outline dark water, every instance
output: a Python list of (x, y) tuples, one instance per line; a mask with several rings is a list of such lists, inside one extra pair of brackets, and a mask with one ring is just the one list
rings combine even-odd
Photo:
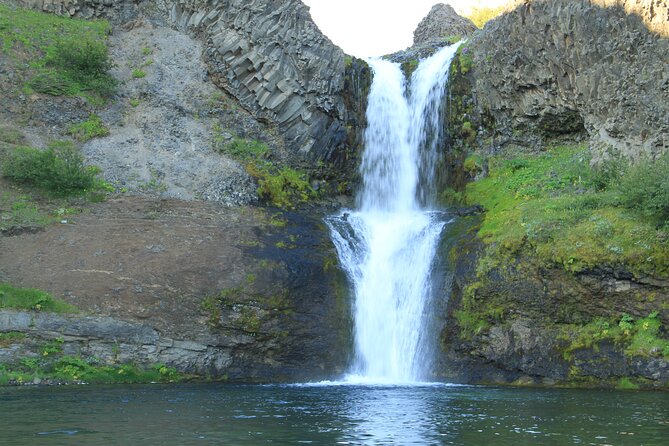
[(81, 386), (38, 388), (0, 388), (0, 445), (172, 445), (350, 444), (445, 445), (565, 445), (569, 444), (652, 445), (669, 445), (669, 393), (583, 390), (547, 390), (477, 387), (430, 386), (418, 387), (203, 385), (144, 385), (140, 386)]

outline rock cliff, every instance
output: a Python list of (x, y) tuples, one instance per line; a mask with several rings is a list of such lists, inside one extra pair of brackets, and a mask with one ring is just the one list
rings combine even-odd
[(451, 36), (467, 37), (473, 33), (478, 28), (468, 19), (460, 16), (456, 12), (450, 5), (440, 3), (433, 6), (428, 14), (418, 25), (414, 33), (413, 46), (429, 43)]
[(669, 149), (669, 72), (665, 63), (669, 48), (669, 40), (665, 36), (667, 3), (662, 1), (626, 2), (604, 2), (552, 0), (525, 2), (513, 11), (490, 22), (468, 42), (464, 50), (460, 72), (471, 81), (471, 96), (462, 98), (466, 104), (458, 115), (468, 114), (478, 130), (479, 144), (490, 151), (513, 146), (534, 149), (551, 140), (588, 138), (595, 162), (616, 153), (635, 160), (643, 157), (652, 158)]

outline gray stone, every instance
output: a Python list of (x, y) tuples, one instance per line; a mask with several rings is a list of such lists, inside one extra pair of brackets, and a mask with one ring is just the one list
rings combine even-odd
[(457, 14), (455, 10), (449, 5), (440, 3), (433, 6), (427, 16), (422, 19), (414, 32), (413, 45), (421, 45), (433, 42), (443, 41), (444, 38), (456, 36), (463, 38), (467, 37), (477, 30), (472, 21)]

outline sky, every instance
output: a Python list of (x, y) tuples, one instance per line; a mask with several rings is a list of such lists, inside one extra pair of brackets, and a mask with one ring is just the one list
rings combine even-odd
[(402, 50), (412, 45), (413, 31), (435, 3), (448, 3), (460, 14), (466, 13), (472, 6), (497, 6), (506, 0), (342, 0), (301, 0), (310, 7), (312, 17), (322, 32), (347, 53), (359, 57), (379, 56)]

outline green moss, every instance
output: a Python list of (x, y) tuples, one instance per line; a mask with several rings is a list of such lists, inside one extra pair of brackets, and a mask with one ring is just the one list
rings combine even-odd
[(91, 114), (86, 121), (70, 126), (67, 133), (71, 135), (77, 140), (81, 142), (87, 141), (96, 137), (108, 136), (110, 132), (108, 128), (104, 124), (99, 116), (95, 114)]
[(316, 193), (311, 186), (305, 173), (289, 167), (276, 167), (272, 163), (265, 161), (257, 161), (246, 164), (246, 171), (259, 182), (257, 191), (259, 196), (276, 207), (291, 209), (295, 208), (298, 204), (307, 202), (311, 199), (316, 197)]
[(613, 343), (621, 348), (628, 357), (661, 357), (669, 361), (669, 340), (661, 337), (662, 323), (656, 311), (646, 317), (636, 320), (624, 312), (618, 319), (595, 318), (586, 325), (564, 324), (559, 326), (560, 334), (559, 338), (567, 342), (563, 352), (564, 360), (571, 360), (575, 351), (583, 349), (592, 349), (598, 352), (600, 343), (605, 342)]
[(298, 204), (306, 202), (317, 195), (309, 182), (306, 173), (290, 167), (277, 165), (269, 160), (270, 150), (268, 146), (261, 141), (249, 140), (241, 138), (236, 138), (228, 142), (221, 136), (223, 130), (216, 124), (214, 130), (215, 149), (243, 163), (248, 174), (255, 179), (258, 185), (257, 192), (260, 197), (273, 206), (290, 209), (295, 208)]
[(630, 378), (624, 377), (619, 380), (617, 385), (616, 386), (617, 389), (630, 390), (636, 390), (640, 388), (640, 386), (632, 381)]
[(460, 46), (457, 52), (457, 56), (459, 61), (460, 73), (465, 76), (474, 66), (474, 61), (471, 52), (469, 48), (465, 46)]
[(480, 314), (464, 310), (457, 310), (454, 314), (460, 328), (460, 336), (464, 339), (471, 339), (472, 335), (476, 335), (489, 328), (490, 325)]
[(465, 160), (463, 164), (463, 168), (467, 174), (471, 176), (475, 176), (482, 171), (483, 167), (483, 162), (481, 157), (477, 155), (469, 155)]
[(614, 186), (602, 191), (597, 184), (596, 172), (590, 170), (588, 152), (584, 147), (555, 147), (538, 156), (524, 156), (511, 159), (489, 158), (489, 176), (466, 187), (466, 201), (471, 204), (477, 203), (485, 207), (486, 213), (478, 235), (487, 245), (486, 254), (481, 263), (490, 262), (505, 252), (514, 252), (526, 244), (540, 260), (548, 265), (560, 265), (569, 271), (579, 271), (601, 265), (621, 265), (636, 274), (649, 274), (662, 277), (669, 274), (669, 242), (664, 231), (638, 213), (622, 206), (619, 197), (620, 193)]
[(23, 310), (41, 311), (59, 313), (74, 313), (78, 311), (76, 307), (60, 300), (56, 299), (48, 293), (41, 290), (29, 288), (18, 288), (6, 283), (0, 283), (0, 308)]
[(403, 72), (405, 76), (405, 78), (410, 79), (413, 73), (417, 68), (419, 64), (419, 60), (417, 59), (412, 59), (407, 61), (406, 61), (401, 64), (400, 67)]

